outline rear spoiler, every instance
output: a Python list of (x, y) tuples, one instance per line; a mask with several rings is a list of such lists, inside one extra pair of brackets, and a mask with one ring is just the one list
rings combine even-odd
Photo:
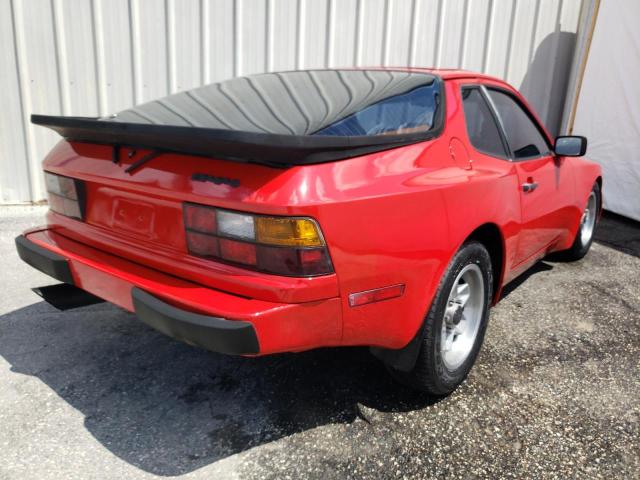
[[(443, 121), (435, 121), (437, 128), (431, 131), (392, 135), (362, 136), (285, 135), (194, 127), (117, 122), (90, 117), (76, 117), (32, 115), (30, 120), (33, 124), (47, 127), (55, 131), (67, 140), (115, 146), (127, 146), (152, 149), (157, 152), (181, 153), (251, 163), (255, 163), (282, 168), (299, 165), (317, 164), (364, 155), (432, 139), (440, 134)], [(441, 108), (436, 116), (441, 117)]]

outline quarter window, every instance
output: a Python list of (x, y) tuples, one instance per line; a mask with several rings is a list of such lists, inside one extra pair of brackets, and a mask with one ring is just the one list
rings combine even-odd
[(478, 88), (466, 88), (462, 90), (463, 106), (469, 139), (474, 148), (483, 153), (496, 157), (507, 158), (507, 154), (504, 147), (497, 125), (487, 103)]
[(550, 148), (547, 142), (537, 126), (525, 111), (512, 97), (505, 93), (492, 89), (488, 89), (487, 91), (496, 109), (502, 123), (508, 143), (513, 153), (514, 159), (518, 160), (538, 157), (549, 154)]

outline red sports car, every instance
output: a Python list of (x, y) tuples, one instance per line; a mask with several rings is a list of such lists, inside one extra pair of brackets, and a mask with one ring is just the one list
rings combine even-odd
[(43, 161), (50, 208), (45, 226), (27, 231), (15, 241), (22, 260), (64, 283), (37, 289), (46, 300), (62, 308), (76, 307), (104, 299), (136, 313), (139, 319), (169, 336), (221, 353), (255, 355), (305, 350), (323, 346), (367, 345), (399, 381), (434, 394), (448, 394), (462, 382), (477, 357), (487, 324), (490, 306), (499, 300), (502, 287), (552, 251), (574, 261), (587, 254), (600, 212), (602, 180), (599, 165), (580, 159), (587, 149), (584, 137), (559, 137), (553, 140), (520, 94), (505, 82), (484, 75), (462, 71), (393, 68), (292, 71), (241, 77), (168, 96), (104, 118), (32, 116), (33, 123), (51, 128), (64, 138)]

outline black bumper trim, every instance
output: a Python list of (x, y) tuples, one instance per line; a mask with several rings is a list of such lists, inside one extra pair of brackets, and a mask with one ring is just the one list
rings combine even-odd
[(259, 354), (259, 345), (255, 329), (251, 323), (243, 321), (232, 321), (221, 318), (194, 313), (169, 305), (156, 297), (135, 286), (132, 290), (132, 297), (135, 313), (140, 320), (158, 331), (178, 340), (216, 352), (228, 354)]
[(73, 276), (67, 259), (28, 240), (23, 234), (15, 238), (15, 241), (18, 254), (22, 260), (36, 269), (62, 282), (72, 285), (74, 284)]

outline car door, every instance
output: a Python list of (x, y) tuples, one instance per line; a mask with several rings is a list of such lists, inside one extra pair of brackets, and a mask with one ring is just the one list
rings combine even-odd
[(545, 253), (548, 247), (560, 238), (566, 228), (563, 211), (568, 205), (572, 186), (567, 169), (561, 159), (556, 159), (551, 145), (544, 131), (523, 104), (512, 93), (502, 89), (487, 86), (484, 90), (498, 118), (508, 145), (512, 161), (518, 175), (521, 203), (521, 228), (514, 260), (516, 265), (527, 264), (536, 260)]

